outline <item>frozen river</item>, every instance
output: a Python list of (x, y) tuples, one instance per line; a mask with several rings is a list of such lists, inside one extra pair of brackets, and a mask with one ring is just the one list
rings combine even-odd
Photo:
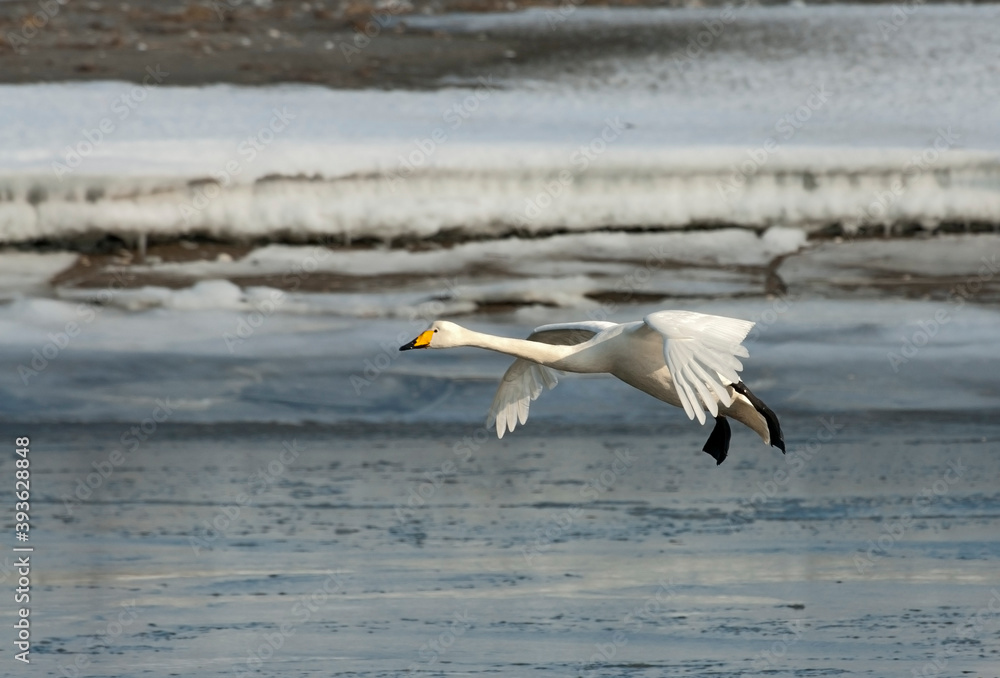
[[(76, 350), (66, 350), (26, 389), (15, 385), (15, 366), (31, 349), (8, 342), (3, 352), (6, 397), (18, 410), (8, 434), (31, 436), (33, 461), (33, 660), (46, 675), (334, 675), (473, 674), (526, 676), (542, 669), (551, 675), (908, 675), (938, 661), (943, 675), (998, 675), (1000, 507), (995, 339), (996, 311), (969, 305), (911, 360), (894, 367), (886, 354), (942, 307), (938, 302), (812, 300), (794, 303), (752, 340), (744, 378), (781, 416), (789, 453), (784, 457), (744, 429), (735, 430), (731, 457), (720, 467), (700, 449), (707, 432), (677, 411), (610, 379), (568, 378), (534, 405), (528, 425), (499, 441), (481, 423), (506, 359), (470, 349), (439, 353), (400, 354), (356, 391), (351, 384), (409, 322), (277, 315), (248, 342), (246, 356), (229, 356), (215, 342), (237, 312), (107, 311)], [(770, 308), (767, 299), (700, 303), (700, 309), (753, 318)], [(128, 351), (140, 330), (174, 341), (174, 350)], [(510, 317), (463, 321), (499, 333), (521, 334), (527, 327)], [(547, 309), (552, 320), (576, 313)]]
[(552, 676), (908, 675), (937, 660), (944, 675), (997, 676), (1000, 581), (997, 569), (1000, 504), (996, 412), (787, 415), (788, 458), (738, 434), (730, 459), (720, 467), (699, 451), (704, 433), (665, 412), (662, 421), (635, 428), (609, 419), (556, 430), (537, 424), (499, 442), (464, 422), (421, 425), (165, 425), (133, 451), (87, 499), (60, 500), (100, 465), (123, 426), (71, 425), (43, 428), (33, 437), (37, 483), (47, 500), (38, 505), (34, 662), (48, 675), (73, 675), (73, 662), (83, 664), (81, 675), (364, 675), (444, 674), (526, 676), (542, 669)]

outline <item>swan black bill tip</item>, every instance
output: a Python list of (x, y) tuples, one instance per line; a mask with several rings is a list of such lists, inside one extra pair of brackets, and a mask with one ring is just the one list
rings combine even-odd
[(423, 332), (410, 342), (400, 347), (398, 351), (403, 351), (424, 348), (426, 348), (430, 345), (433, 334), (433, 330), (428, 330)]

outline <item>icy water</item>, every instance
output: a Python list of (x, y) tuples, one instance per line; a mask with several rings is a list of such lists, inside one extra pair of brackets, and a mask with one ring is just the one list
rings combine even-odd
[(73, 674), (73, 662), (84, 664), (81, 675), (402, 675), (412, 670), (430, 675), (725, 675), (908, 675), (937, 660), (944, 675), (997, 676), (1000, 502), (996, 412), (975, 413), (785, 416), (788, 457), (737, 432), (732, 455), (721, 468), (699, 450), (705, 432), (664, 414), (662, 426), (631, 427), (604, 420), (570, 428), (531, 426), (500, 442), (465, 423), (366, 426), (165, 425), (135, 450), (87, 500), (58, 501), (93, 470), (87, 448), (99, 463), (123, 427), (94, 424), (47, 427), (33, 438), (38, 482), (48, 500), (38, 505), (34, 661), (45, 675)]
[[(997, 675), (1000, 670), (1000, 505), (994, 309), (968, 305), (895, 371), (886, 355), (941, 310), (944, 302), (799, 300), (768, 325), (774, 300), (699, 302), (699, 309), (761, 320), (743, 376), (781, 418), (789, 451), (785, 457), (744, 429), (735, 429), (730, 457), (720, 466), (700, 450), (708, 433), (681, 413), (609, 379), (568, 377), (533, 405), (530, 422), (499, 441), (481, 425), (506, 358), (475, 350), (395, 354), (379, 373), (365, 373), (410, 321), (275, 315), (234, 358), (218, 348), (218, 333), (239, 318), (236, 312), (118, 311), (111, 309), (25, 389), (14, 372), (32, 347), (31, 315), (14, 303), (0, 313), (25, 323), (22, 337), (9, 333), (2, 352), (7, 435), (32, 437), (32, 669), (40, 675), (132, 676), (481, 674), (511, 676), (842, 675)], [(542, 315), (557, 322), (581, 311), (539, 309), (462, 321), (496, 333), (523, 334)], [(140, 332), (151, 334), (146, 352), (135, 350)], [(618, 314), (637, 317), (651, 309), (635, 306)], [(12, 455), (5, 455), (1, 471), (13, 477)], [(10, 604), (3, 606), (4, 623), (14, 623)], [(7, 643), (0, 660), (15, 665)], [(370, 381), (354, 390), (352, 376)]]

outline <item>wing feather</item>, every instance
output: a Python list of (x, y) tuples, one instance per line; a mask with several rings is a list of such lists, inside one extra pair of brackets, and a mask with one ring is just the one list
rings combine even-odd
[[(689, 384), (693, 385), (702, 401), (707, 407), (709, 412), (714, 419), (718, 415), (717, 399), (710, 394), (705, 382), (696, 372), (694, 368), (696, 363), (692, 362), (683, 366), (684, 380)], [(700, 412), (704, 417), (704, 411)]]
[[(495, 424), (498, 438), (502, 438), (507, 431), (513, 432), (518, 424), (525, 425), (528, 418), (531, 401), (536, 400), (546, 388), (553, 389), (558, 383), (557, 371), (525, 359), (519, 359), (513, 362), (503, 376), (490, 409), (486, 424), (488, 428)], [(526, 339), (556, 345), (574, 345), (586, 342), (605, 329), (615, 326), (613, 322), (587, 321), (577, 323), (546, 325), (538, 328)]]
[(742, 343), (753, 326), (754, 322), (684, 311), (663, 311), (650, 314), (644, 318), (645, 325), (663, 337), (665, 362), (672, 376), (678, 396), (688, 417), (704, 424), (706, 410), (714, 417), (718, 415), (718, 401), (727, 406), (732, 402), (726, 387), (730, 384), (738, 383), (743, 365), (738, 357), (749, 357), (749, 353)]
[(695, 410), (694, 405), (694, 396), (686, 382), (683, 379), (674, 381), (685, 412), (690, 419), (699, 418), (700, 423), (704, 423), (704, 415), (702, 409)]
[[(694, 377), (711, 388), (716, 395), (718, 399), (723, 405), (729, 407), (732, 403), (732, 399), (727, 389), (709, 374), (701, 365), (696, 362), (689, 363), (690, 370), (694, 373)], [(713, 412), (713, 416), (717, 416), (717, 412)]]
[[(525, 424), (528, 418), (530, 399), (522, 399), (517, 402), (518, 408), (518, 420), (521, 425)], [(538, 395), (534, 395), (532, 399), (536, 399)], [(533, 373), (534, 370), (529, 370), (529, 374)], [(537, 393), (533, 388), (532, 393)]]

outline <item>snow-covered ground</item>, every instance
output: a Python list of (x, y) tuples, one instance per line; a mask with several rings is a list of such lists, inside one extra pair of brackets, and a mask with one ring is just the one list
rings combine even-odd
[[(510, 66), (434, 91), (334, 91), (314, 86), (166, 88), (151, 77), (149, 87), (113, 82), (0, 86), (0, 238), (8, 242), (109, 233), (118, 235), (204, 233), (227, 237), (375, 239), (422, 238), (443, 233), (481, 235), (619, 226), (676, 227), (705, 222), (760, 227), (914, 223), (931, 227), (943, 222), (996, 222), (1000, 215), (1000, 70), (1000, 51), (992, 29), (1000, 19), (997, 6), (913, 7), (896, 30), (886, 32), (879, 23), (893, 20), (891, 7), (755, 8), (724, 15), (722, 10), (576, 10), (565, 21), (585, 32), (588, 21), (716, 27), (703, 49), (661, 43), (642, 51), (519, 70)], [(542, 25), (539, 13), (413, 19), (457, 31), (510, 30), (510, 21)]]

